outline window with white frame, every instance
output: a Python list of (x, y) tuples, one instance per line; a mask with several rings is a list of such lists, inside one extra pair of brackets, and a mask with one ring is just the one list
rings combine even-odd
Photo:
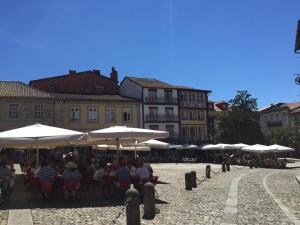
[(10, 119), (18, 119), (19, 117), (19, 109), (20, 111), (19, 107), (20, 108), (19, 104), (15, 103), (10, 103), (8, 109), (8, 115)]
[(115, 122), (115, 108), (113, 107), (106, 107), (106, 122), (112, 123), (110, 122)]
[(37, 119), (42, 119), (44, 116), (44, 105), (42, 104), (35, 104), (34, 107), (34, 118)]
[(130, 107), (124, 107), (123, 110), (123, 121), (126, 122), (131, 122), (132, 116), (132, 111)]
[(77, 106), (71, 106), (70, 109), (70, 121), (72, 122), (76, 122), (80, 120), (80, 108)]
[(91, 122), (97, 122), (98, 120), (98, 112), (97, 107), (93, 106), (89, 106), (91, 107), (88, 107), (88, 121)]

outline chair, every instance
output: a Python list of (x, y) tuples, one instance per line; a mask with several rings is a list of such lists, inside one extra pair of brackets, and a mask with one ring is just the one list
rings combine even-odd
[(53, 187), (53, 181), (47, 181), (41, 180), (39, 181), (40, 187), (40, 192), (42, 193), (43, 197), (46, 197), (47, 198), (50, 192), (51, 194)]
[(124, 192), (130, 188), (130, 184), (131, 184), (130, 180), (119, 180), (120, 186), (121, 191), (125, 191)]
[(65, 180), (64, 182), (64, 186), (65, 190), (73, 195), (73, 197), (76, 197), (76, 194), (78, 190), (80, 185), (80, 181), (70, 180)]

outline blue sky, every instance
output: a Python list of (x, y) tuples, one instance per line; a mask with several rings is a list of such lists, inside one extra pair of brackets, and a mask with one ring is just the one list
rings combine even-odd
[(92, 1), (58, 0), (2, 0), (0, 4), (0, 80), (19, 80), (27, 83), (29, 80), (64, 74), (70, 69), (81, 70), (100, 69), (103, 75), (108, 75), (113, 65), (118, 70), (120, 81), (124, 76), (153, 77), (170, 83), (190, 86), (214, 91), (209, 98), (213, 100), (228, 100), (234, 96), (237, 90), (247, 89), (254, 97), (258, 98), (258, 105), (263, 106), (271, 103), (300, 101), (300, 87), (294, 84), (294, 74), (300, 73), (300, 56), (293, 53), (297, 21), (300, 17), (300, 0), (294, 0), (190, 0), (112, 0), (108, 1), (96, 0)]

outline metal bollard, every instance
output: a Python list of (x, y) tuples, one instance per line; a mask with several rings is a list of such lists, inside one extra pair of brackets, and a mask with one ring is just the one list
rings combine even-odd
[(225, 163), (226, 162), (222, 162), (222, 172), (226, 172)]
[(126, 217), (127, 225), (139, 225), (141, 224), (140, 215), (140, 208), (139, 203), (140, 205), (140, 200), (139, 193), (135, 188), (131, 187), (131, 188), (127, 190), (125, 194), (125, 198), (127, 203), (126, 208)]
[(211, 178), (210, 174), (211, 170), (211, 166), (209, 165), (207, 165), (206, 168), (206, 178)]
[(192, 171), (190, 172), (191, 176), (191, 182), (192, 188), (197, 188), (197, 184), (196, 179), (197, 178), (196, 175), (196, 171)]
[(146, 219), (153, 219), (155, 216), (155, 188), (153, 183), (149, 182), (147, 182), (144, 186), (143, 190), (144, 202), (144, 214), (143, 218)]
[(253, 169), (253, 163), (251, 159), (250, 164), (250, 169)]
[(189, 173), (185, 173), (185, 189), (188, 190), (192, 190), (191, 178), (191, 174)]
[(226, 163), (226, 170), (229, 171), (230, 171), (230, 163)]

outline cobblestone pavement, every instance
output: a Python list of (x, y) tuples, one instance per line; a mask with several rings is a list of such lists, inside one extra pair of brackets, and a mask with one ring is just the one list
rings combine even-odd
[[(161, 183), (156, 185), (156, 189), (160, 199), (156, 205), (158, 214), (151, 220), (146, 220), (142, 219), (142, 225), (155, 224), (164, 225), (168, 224), (173, 225), (178, 224), (221, 224), (222, 220), (229, 189), (234, 178), (242, 174), (245, 174), (239, 182), (238, 187), (238, 201), (237, 224), (247, 224), (251, 225), (264, 224), (278, 224), (282, 225), (287, 224), (293, 224), (281, 210), (271, 197), (265, 190), (262, 183), (263, 178), (268, 174), (272, 173), (267, 180), (267, 184), (270, 190), (277, 197), (300, 219), (300, 198), (300, 186), (295, 180), (294, 176), (300, 173), (300, 169), (273, 170), (269, 169), (252, 169), (241, 167), (231, 167), (231, 171), (224, 173), (220, 172), (221, 165), (212, 165), (212, 178), (198, 184), (198, 187), (189, 192), (184, 189), (184, 173), (193, 170), (197, 171), (197, 177), (203, 181), (205, 168), (205, 164), (153, 164), (152, 166)], [(95, 197), (82, 205), (74, 204), (64, 204), (52, 205), (49, 209), (49, 204), (46, 202), (37, 207), (32, 207), (33, 224), (106, 224), (126, 224), (125, 210), (121, 215), (114, 223), (113, 220), (123, 207), (120, 201), (114, 200), (97, 200)], [(6, 224), (7, 218), (7, 211), (0, 211), (1, 224)], [(141, 219), (143, 214), (143, 207), (141, 204)]]

